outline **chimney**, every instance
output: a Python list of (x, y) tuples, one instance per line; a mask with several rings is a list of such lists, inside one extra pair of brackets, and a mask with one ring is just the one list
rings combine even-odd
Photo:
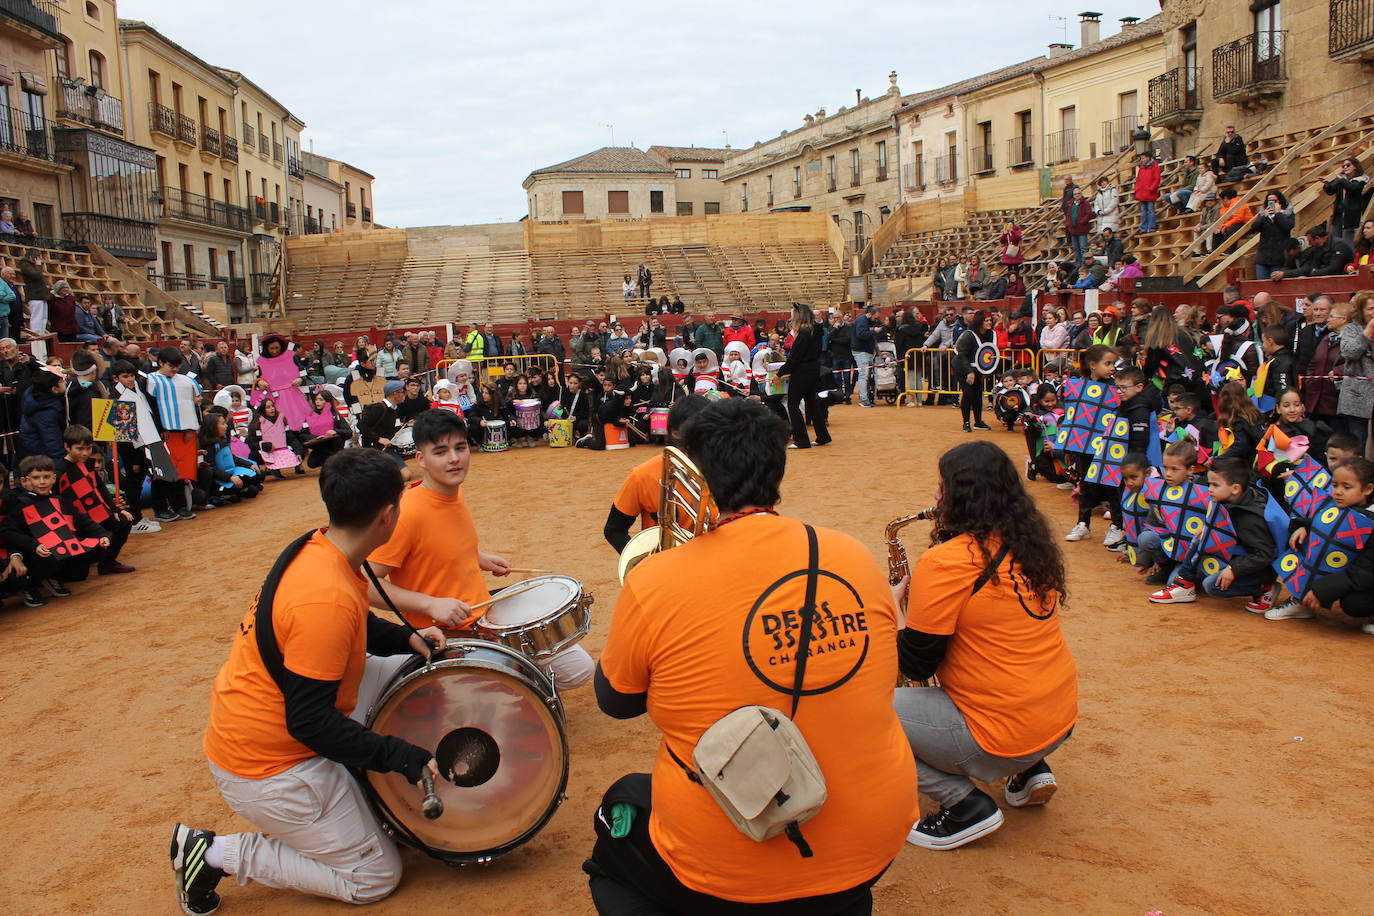
[(1074, 45), (1063, 43), (1054, 43), (1049, 45), (1049, 56), (1051, 59), (1056, 58), (1072, 50)]
[(1140, 20), (1139, 17), (1127, 16), (1129, 17), (1123, 17), (1119, 20), (1122, 32), (1126, 32), (1138, 24)]
[(1097, 12), (1088, 11), (1079, 13), (1080, 18), (1081, 36), (1080, 47), (1085, 48), (1100, 41), (1101, 13)]

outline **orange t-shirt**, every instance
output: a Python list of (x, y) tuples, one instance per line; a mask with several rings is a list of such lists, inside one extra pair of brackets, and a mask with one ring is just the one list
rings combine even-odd
[(613, 507), (625, 515), (640, 516), (641, 529), (656, 525), (661, 499), (661, 481), (663, 462), (661, 455), (657, 455), (632, 468), (615, 496)]
[[(961, 711), (973, 737), (984, 751), (998, 756), (1017, 757), (1038, 751), (1067, 733), (1078, 719), (1076, 665), (1062, 634), (1056, 604), (1042, 606), (1010, 556), (1004, 559), (997, 573), (975, 596), (971, 591), (987, 565), (971, 536), (961, 535), (922, 553), (912, 574), (906, 626), (931, 635), (950, 635), (946, 655), (937, 672), (940, 684)], [(994, 541), (986, 544), (994, 558), (1001, 546)]]
[[(800, 623), (797, 614), (805, 597), (807, 544), (804, 526), (795, 519), (756, 515), (739, 519), (673, 549), (649, 557), (631, 571), (617, 601), (600, 665), (611, 686), (622, 693), (648, 693), (648, 713), (664, 736), (654, 766), (650, 832), (656, 848), (683, 884), (704, 893), (745, 903), (767, 902), (839, 892), (873, 878), (894, 859), (919, 811), (913, 755), (892, 706), (896, 672), (896, 611), (885, 576), (862, 544), (839, 532), (819, 528), (818, 622), (813, 633), (802, 698), (795, 719), (825, 774), (829, 798), (816, 816), (801, 827), (816, 857), (803, 860), (785, 835), (758, 844), (737, 830), (702, 787), (690, 781), (664, 748), (687, 762), (703, 731), (727, 713), (747, 704), (767, 705), (789, 714)], [(709, 597), (682, 589), (682, 582), (699, 580), (706, 570), (712, 579)]]
[[(287, 669), (305, 678), (341, 682), (334, 705), (347, 716), (353, 711), (365, 660), (368, 609), (367, 588), (362, 576), (320, 529), (307, 543), (282, 575), (272, 607), (273, 631)], [(217, 767), (244, 778), (262, 780), (317, 755), (290, 735), (286, 727), (283, 695), (259, 656), (256, 635), (256, 600), (244, 616), (229, 656), (216, 677), (212, 691), (210, 717), (203, 741), (205, 754)]]
[[(390, 539), (369, 557), (369, 562), (393, 568), (388, 580), (398, 586), (434, 597), (453, 597), (472, 605), (491, 598), (478, 562), (478, 538), (474, 522), (461, 488), (451, 497), (443, 496), (420, 483), (410, 487), (402, 495), (399, 521)], [(406, 618), (414, 627), (434, 626), (434, 620), (423, 614), (407, 613)], [(468, 627), (482, 615), (480, 611), (462, 625)]]

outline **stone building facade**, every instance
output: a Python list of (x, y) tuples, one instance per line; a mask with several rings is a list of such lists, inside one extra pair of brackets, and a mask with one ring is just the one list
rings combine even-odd
[(676, 214), (677, 206), (675, 171), (665, 161), (633, 147), (605, 147), (582, 156), (531, 172), (522, 184), (527, 193), (529, 219), (548, 222), (606, 219), (642, 219)]
[(53, 237), (60, 235), (59, 181), (69, 170), (55, 153), (52, 116), (57, 105), (48, 71), (49, 52), (64, 46), (53, 6), (14, 2), (0, 4), (0, 205), (8, 206), (12, 218), (29, 217), (38, 236)]
[(893, 71), (886, 94), (876, 99), (859, 98), (853, 108), (842, 106), (832, 115), (824, 109), (804, 117), (802, 127), (734, 153), (727, 159), (723, 176), (726, 189), (725, 213), (802, 209), (824, 212), (841, 225), (851, 252), (861, 251), (868, 236), (899, 203), (899, 166), (894, 119), (904, 103)]
[(1162, 0), (1166, 67), (1150, 84), (1150, 123), (1166, 129), (1200, 149), (1213, 146), (1231, 124), (1246, 138), (1280, 134), (1333, 123), (1369, 101), (1371, 86), (1369, 63), (1374, 60), (1374, 17), (1366, 0)]
[(726, 158), (733, 152), (730, 148), (673, 147), (656, 145), (648, 148), (647, 152), (665, 163), (673, 170), (676, 201), (676, 215), (683, 216), (720, 214), (725, 191), (721, 175)]

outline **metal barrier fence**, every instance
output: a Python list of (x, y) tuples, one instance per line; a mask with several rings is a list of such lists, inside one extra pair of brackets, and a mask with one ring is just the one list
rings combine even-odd
[[(898, 398), (899, 405), (918, 401), (921, 397), (932, 398), (960, 395), (959, 384), (955, 367), (955, 351), (950, 348), (911, 348), (903, 355), (903, 367), (907, 388)], [(988, 376), (994, 380), (1003, 372), (1029, 368), (1042, 378), (1045, 364), (1059, 360), (1067, 361), (1070, 371), (1077, 369), (1084, 351), (1075, 349), (1036, 350), (1026, 349), (1003, 350), (998, 368)]]
[[(504, 375), (504, 367), (508, 364), (514, 365), (517, 373), (529, 376), (540, 370), (553, 373), (561, 382), (560, 367), (556, 358), (549, 354), (535, 354), (515, 355), (496, 357), (480, 357), (467, 359), (473, 366), (475, 383), (479, 384), (491, 382)], [(446, 377), (448, 367), (458, 360), (445, 359), (436, 364), (434, 371)]]

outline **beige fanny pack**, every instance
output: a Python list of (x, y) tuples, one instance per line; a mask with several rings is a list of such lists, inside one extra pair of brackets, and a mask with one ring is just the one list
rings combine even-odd
[(793, 722), (800, 699), (814, 621), (817, 580), (818, 546), (814, 528), (806, 526), (809, 556), (805, 602), (801, 612), (802, 625), (792, 692), (791, 716), (769, 706), (747, 705), (728, 713), (703, 732), (692, 753), (692, 766), (687, 765), (669, 748), (669, 753), (693, 782), (703, 785), (724, 813), (741, 832), (759, 843), (784, 832), (805, 858), (814, 855), (799, 827), (816, 815), (828, 797), (825, 778), (799, 727)]

